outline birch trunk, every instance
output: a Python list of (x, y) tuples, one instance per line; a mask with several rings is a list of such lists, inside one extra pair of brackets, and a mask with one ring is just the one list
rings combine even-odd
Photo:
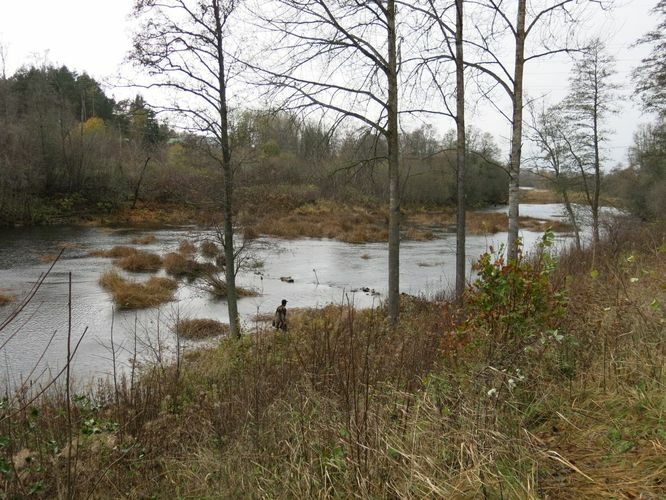
[(388, 66), (387, 70), (388, 84), (388, 123), (387, 132), (389, 175), (389, 238), (388, 249), (389, 253), (388, 262), (388, 313), (390, 321), (395, 324), (399, 318), (400, 300), (399, 286), (400, 212), (399, 170), (398, 103), (397, 61), (396, 40), (396, 27), (395, 23), (396, 17), (395, 0), (388, 0), (387, 5), (388, 45)]
[(509, 172), (509, 206), (507, 251), (509, 260), (516, 260), (518, 253), (519, 213), (519, 180), (521, 161), (522, 137), (523, 91), (523, 83), (525, 36), (526, 0), (519, 0), (517, 17), (514, 77), (513, 107), (512, 124), (511, 153)]

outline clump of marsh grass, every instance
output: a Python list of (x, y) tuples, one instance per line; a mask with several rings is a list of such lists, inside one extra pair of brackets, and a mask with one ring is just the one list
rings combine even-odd
[(183, 254), (181, 255), (187, 256), (192, 255), (196, 253), (196, 246), (193, 242), (184, 239), (179, 242), (178, 253)]
[(201, 254), (205, 257), (210, 258), (215, 258), (220, 252), (219, 247), (213, 241), (207, 240), (203, 240), (200, 245)]
[(209, 262), (198, 262), (179, 253), (172, 252), (165, 255), (163, 262), (166, 272), (171, 275), (177, 277), (186, 277), (190, 279), (195, 279), (202, 276), (217, 272), (219, 270), (217, 266)]
[(176, 324), (175, 329), (176, 333), (184, 338), (191, 339), (202, 339), (224, 335), (228, 334), (229, 330), (229, 326), (228, 325), (213, 319), (181, 319)]
[(180, 253), (172, 252), (165, 255), (163, 259), (164, 268), (167, 273), (174, 276), (182, 276), (191, 274), (192, 270), (192, 263), (195, 262), (185, 257)]
[(113, 264), (127, 271), (136, 272), (157, 272), (162, 266), (162, 258), (157, 254), (140, 250), (136, 250), (128, 255), (115, 260), (114, 260)]
[(13, 302), (16, 300), (14, 296), (4, 293), (0, 292), (0, 306), (3, 306)]
[(154, 277), (149, 278), (146, 282), (139, 282), (128, 280), (124, 278), (114, 271), (107, 271), (99, 278), (99, 284), (105, 289), (110, 292), (116, 305), (121, 309), (139, 309), (143, 308), (154, 307), (163, 303), (173, 300), (175, 291), (178, 285), (174, 280), (168, 278)]
[(127, 246), (115, 246), (108, 250), (97, 250), (89, 252), (89, 255), (98, 257), (115, 258), (121, 258), (129, 256), (139, 251), (136, 248)]

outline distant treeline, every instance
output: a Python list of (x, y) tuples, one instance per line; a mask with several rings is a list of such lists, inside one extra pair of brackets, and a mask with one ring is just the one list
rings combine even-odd
[(609, 194), (617, 197), (623, 201), (626, 208), (634, 214), (646, 220), (663, 219), (666, 215), (666, 123), (662, 117), (654, 123), (641, 126), (634, 136), (634, 143), (629, 151), (629, 168), (615, 170), (604, 178), (604, 186)]
[[(65, 67), (25, 67), (9, 78), (0, 78), (0, 224), (57, 222), (60, 217), (75, 213), (111, 211), (139, 200), (182, 203), (214, 207), (220, 200), (222, 177), (207, 152), (215, 144), (207, 138), (178, 131), (159, 121), (154, 111), (139, 94), (132, 100), (117, 101), (107, 96), (99, 83), (85, 73), (79, 74)], [(386, 145), (383, 139), (368, 129), (334, 131), (320, 123), (305, 120), (285, 112), (240, 110), (233, 115), (232, 140), (236, 162), (236, 179), (240, 188), (257, 185), (307, 185), (321, 196), (368, 202), (383, 201), (386, 197)], [(438, 135), (432, 127), (426, 125), (402, 135), (402, 195), (405, 203), (447, 205), (455, 202), (455, 134)], [(470, 207), (505, 202), (507, 194), (507, 175), (500, 160), (500, 154), (490, 135), (470, 130), (467, 197)]]

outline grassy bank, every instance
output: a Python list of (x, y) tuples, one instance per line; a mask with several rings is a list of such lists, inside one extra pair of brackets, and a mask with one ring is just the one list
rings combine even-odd
[[(250, 238), (265, 235), (289, 239), (305, 237), (330, 238), (350, 243), (383, 242), (388, 241), (388, 211), (385, 205), (368, 199), (358, 199), (353, 202), (342, 202), (335, 199), (322, 198), (314, 187), (280, 185), (276, 186), (257, 186), (238, 190), (236, 219), (244, 236)], [(135, 208), (120, 206), (108, 211), (98, 211), (74, 208), (58, 217), (51, 218), (50, 223), (63, 224), (109, 225), (152, 228), (174, 225), (198, 225), (203, 226), (220, 225), (223, 219), (219, 207), (209, 204), (159, 203), (138, 203)], [(442, 231), (455, 231), (456, 216), (454, 207), (448, 206), (405, 205), (402, 210), (401, 237), (405, 240), (427, 240), (435, 238)], [(506, 215), (497, 213), (469, 211), (467, 216), (469, 232), (476, 234), (491, 234), (507, 230), (508, 222)], [(556, 231), (567, 231), (571, 228), (566, 224), (521, 217), (520, 222), (522, 229), (541, 230), (549, 224)], [(544, 190), (526, 191), (530, 202), (551, 202), (556, 194)], [(138, 239), (136, 244), (145, 244), (150, 241)]]
[(2, 404), (0, 419), (2, 477), (7, 495), (65, 496), (68, 489), (78, 498), (159, 497), (304, 498), (317, 497), (564, 498), (660, 497), (666, 495), (666, 414), (664, 321), (666, 250), (663, 227), (614, 227), (607, 242), (594, 253), (568, 254), (555, 263), (546, 251), (509, 267), (497, 255), (487, 254), (476, 267), (481, 279), (470, 288), (465, 311), (444, 303), (403, 296), (400, 324), (390, 329), (381, 310), (355, 310), (341, 305), (293, 314), (287, 334), (257, 328), (239, 341), (223, 340), (216, 348), (186, 352), (176, 365), (145, 367), (140, 377), (124, 379), (72, 397), (72, 440), (68, 439), (67, 405), (61, 388), (29, 404), (29, 390)]

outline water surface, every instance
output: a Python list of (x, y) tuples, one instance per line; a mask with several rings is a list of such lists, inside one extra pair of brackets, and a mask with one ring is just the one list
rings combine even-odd
[[(29, 228), (0, 229), (0, 291), (22, 298), (49, 266), (41, 259), (58, 253), (64, 244), (67, 248), (30, 304), (10, 326), (0, 333), (0, 344), (7, 343), (0, 351), (0, 382), (14, 386), (34, 370), (32, 378), (56, 372), (65, 365), (67, 348), (69, 272), (72, 277), (72, 337), (74, 343), (88, 329), (74, 360), (74, 371), (79, 379), (89, 380), (111, 374), (111, 324), (114, 319), (114, 345), (118, 368), (126, 367), (135, 350), (135, 330), (140, 360), (173, 353), (175, 339), (171, 329), (177, 317), (203, 317), (228, 322), (226, 302), (213, 298), (196, 284), (181, 282), (176, 300), (157, 309), (134, 311), (115, 311), (109, 294), (98, 285), (101, 273), (114, 268), (110, 259), (90, 256), (92, 250), (107, 249), (117, 245), (130, 245), (131, 238), (152, 233), (158, 240), (153, 244), (136, 247), (163, 254), (176, 250), (181, 239), (202, 239), (213, 234), (194, 228), (163, 229), (151, 231), (129, 228), (117, 229), (74, 227), (38, 227)], [(283, 240), (274, 238), (260, 238), (254, 244), (253, 257), (264, 264), (260, 269), (240, 271), (238, 285), (255, 289), (259, 296), (239, 299), (239, 311), (245, 328), (251, 330), (256, 326), (252, 319), (258, 314), (271, 314), (284, 297), (290, 307), (315, 307), (333, 303), (352, 303), (359, 307), (377, 306), (386, 294), (388, 249), (386, 243), (352, 244), (326, 239)], [(401, 244), (400, 292), (430, 296), (453, 287), (455, 279), (455, 235), (443, 233), (439, 239), (421, 242), (406, 241)], [(472, 235), (467, 238), (468, 265), (491, 245), (506, 241), (506, 232), (489, 237)], [(528, 249), (540, 235), (526, 230), (522, 235)], [(9, 315), (14, 306), (0, 307), (0, 322)], [(285, 283), (279, 279), (285, 276), (293, 277), (294, 283)], [(148, 275), (132, 274), (133, 279), (146, 279)], [(363, 288), (374, 290), (375, 294), (363, 292)], [(35, 368), (46, 348), (43, 358)]]

